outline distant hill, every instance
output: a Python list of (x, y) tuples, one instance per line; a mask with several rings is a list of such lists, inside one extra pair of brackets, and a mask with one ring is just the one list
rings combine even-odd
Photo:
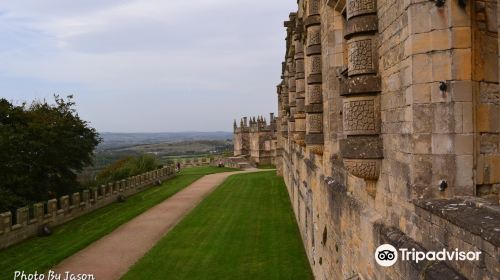
[(114, 133), (104, 132), (99, 134), (103, 138), (103, 142), (98, 146), (97, 150), (108, 150), (121, 149), (134, 146), (142, 145), (155, 144), (169, 142), (198, 141), (199, 140), (221, 140), (232, 139), (232, 132), (177, 132), (155, 133)]

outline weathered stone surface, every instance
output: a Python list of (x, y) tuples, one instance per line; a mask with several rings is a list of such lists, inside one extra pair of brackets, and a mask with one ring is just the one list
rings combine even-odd
[(309, 134), (305, 136), (305, 143), (308, 145), (322, 145), (324, 142), (324, 135), (322, 134)]
[(372, 32), (376, 32), (378, 28), (378, 20), (377, 15), (367, 15), (369, 16), (361, 17), (357, 17), (350, 19), (347, 23), (347, 27), (345, 36), (345, 40), (350, 38), (354, 35), (358, 33)]
[(323, 104), (310, 104), (305, 106), (305, 112), (308, 113), (322, 113), (323, 111)]
[(307, 80), (307, 84), (318, 84), (322, 83), (322, 75), (320, 74), (312, 74), (308, 76)]
[(417, 206), (430, 212), (434, 215), (438, 216), (455, 225), (466, 230), (471, 233), (481, 237), (483, 239), (498, 247), (500, 246), (500, 234), (497, 233), (500, 229), (500, 212), (496, 209), (494, 204), (483, 201), (478, 198), (453, 198), (449, 199), (419, 200), (414, 201)]
[(344, 132), (348, 135), (363, 135), (378, 134), (380, 131), (380, 117), (379, 99), (376, 97), (367, 96), (369, 97), (359, 97), (345, 98), (343, 102), (343, 122)]
[(350, 19), (355, 16), (361, 15), (364, 14), (376, 13), (376, 0), (347, 0), (347, 18)]
[(307, 17), (304, 23), (306, 27), (308, 27), (316, 25), (320, 25), (321, 21), (320, 22), (320, 17), (317, 15), (313, 15), (315, 16), (311, 16)]
[(362, 94), (371, 93), (376, 93), (381, 91), (381, 80), (379, 76), (371, 75), (363, 75), (359, 76), (349, 77), (347, 81), (347, 90), (340, 95)]
[[(484, 226), (492, 217), (496, 222), (499, 217), (487, 215), (500, 212), (500, 167), (499, 74), (497, 2), (493, 1), (466, 1), (466, 7), (460, 7), (459, 1), (445, 1), (444, 7), (436, 7), (436, 1), (329, 0), (316, 2), (299, 0), (297, 13), (291, 16), (287, 31), (286, 57), (306, 58), (286, 61), (282, 74), (281, 91), (278, 96), (295, 94), (294, 101), (278, 99), (279, 112), (277, 146), (276, 162), (279, 174), (283, 175), (311, 267), (316, 279), (495, 279), (500, 277), (498, 243), (492, 240), (492, 226)], [(425, 251), (447, 250), (481, 251), (484, 257), (478, 262), (400, 262), (388, 269), (379, 267), (373, 260), (373, 252), (382, 242)], [(477, 209), (488, 208), (487, 212), (464, 210), (421, 208), (415, 200), (463, 199), (469, 201), (476, 195), (486, 199), (474, 204)], [(469, 221), (467, 216), (476, 217), (478, 221)], [(306, 79), (298, 79), (300, 71)]]
[(377, 160), (355, 159), (344, 159), (344, 165), (347, 171), (358, 178), (362, 178), (366, 180), (376, 180), (379, 178), (380, 170), (381, 160)]
[(369, 37), (360, 37), (362, 38), (353, 39), (349, 41), (348, 46), (348, 69), (349, 76), (360, 74), (368, 74), (375, 73), (376, 71), (374, 62), (373, 43), (372, 39)]
[(383, 158), (383, 144), (381, 139), (377, 137), (365, 137), (359, 136), (357, 137), (350, 137), (339, 141), (340, 147), (340, 153), (343, 158), (352, 159), (379, 159)]

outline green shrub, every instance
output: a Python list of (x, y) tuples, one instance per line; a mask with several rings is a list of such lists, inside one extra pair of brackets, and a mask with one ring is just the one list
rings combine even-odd
[(157, 169), (160, 165), (156, 157), (149, 155), (143, 155), (136, 157), (126, 157), (121, 159), (110, 165), (98, 173), (96, 177), (96, 184), (100, 185), (124, 179)]

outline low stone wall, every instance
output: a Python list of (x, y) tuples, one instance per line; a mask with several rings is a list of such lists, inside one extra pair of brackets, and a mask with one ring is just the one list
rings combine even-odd
[(213, 162), (216, 166), (220, 161), (222, 161), (225, 167), (233, 168), (238, 169), (244, 169), (248, 168), (255, 167), (248, 159), (248, 156), (238, 156), (234, 157), (231, 157), (219, 159)]
[(0, 249), (6, 248), (38, 234), (41, 227), (46, 225), (53, 227), (60, 225), (87, 213), (117, 201), (119, 195), (129, 196), (139, 192), (158, 181), (167, 179), (175, 175), (175, 171), (174, 167), (164, 167), (164, 168), (152, 171), (136, 176), (130, 178), (80, 192), (43, 202), (17, 209), (15, 218), (16, 222), (13, 225), (13, 218), (11, 212), (0, 213)]
[(173, 161), (176, 166), (178, 162), (179, 163), (180, 163), (182, 167), (187, 167), (206, 166), (211, 165), (212, 162), (210, 158), (182, 158), (180, 159), (174, 159)]

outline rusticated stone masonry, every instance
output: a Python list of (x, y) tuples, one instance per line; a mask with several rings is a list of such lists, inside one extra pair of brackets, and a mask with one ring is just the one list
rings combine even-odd
[(321, 35), (320, 0), (310, 0), (307, 6), (307, 17), (305, 20), (305, 26), (307, 35), (306, 62), (308, 66), (307, 72), (307, 83), (305, 103), (306, 119), (306, 132), (305, 141), (308, 150), (315, 154), (323, 155), (323, 146), (324, 142), (323, 127), (323, 116), (322, 71), (322, 56)]
[[(498, 0), (457, 1), (343, 0), (297, 0), (297, 9), (284, 24), (287, 29), (285, 59), (278, 88), (278, 130), (275, 161), (278, 174), (283, 176), (306, 252), (315, 278), (320, 280), (391, 279), (500, 279), (500, 195), (499, 41)], [(374, 259), (376, 248), (387, 243), (399, 249), (424, 251), (480, 251), (482, 258), (477, 261), (400, 261), (391, 267), (381, 267)], [(289, 91), (296, 95), (290, 98)]]
[(296, 110), (294, 115), (295, 123), (294, 141), (299, 145), (305, 147), (306, 120), (305, 105), (305, 94), (306, 90), (305, 81), (305, 70), (304, 49), (304, 45), (303, 41), (304, 37), (304, 28), (302, 19), (297, 19), (294, 34), (295, 60), (295, 68), (296, 96), (295, 100), (296, 106)]
[[(379, 176), (382, 156), (382, 148), (380, 134), (381, 129), (380, 110), (380, 78), (378, 74), (377, 51), (377, 17), (376, 0), (347, 0), (347, 24), (345, 38), (347, 40), (348, 56), (347, 79), (341, 79), (348, 82), (343, 93), (343, 128), (347, 139), (341, 141), (341, 155), (344, 159), (345, 168), (353, 175), (368, 180), (377, 180)], [(375, 153), (360, 153), (358, 149), (371, 149), (375, 147), (379, 150)], [(369, 141), (371, 145), (362, 145)], [(356, 149), (356, 153), (351, 152)]]

